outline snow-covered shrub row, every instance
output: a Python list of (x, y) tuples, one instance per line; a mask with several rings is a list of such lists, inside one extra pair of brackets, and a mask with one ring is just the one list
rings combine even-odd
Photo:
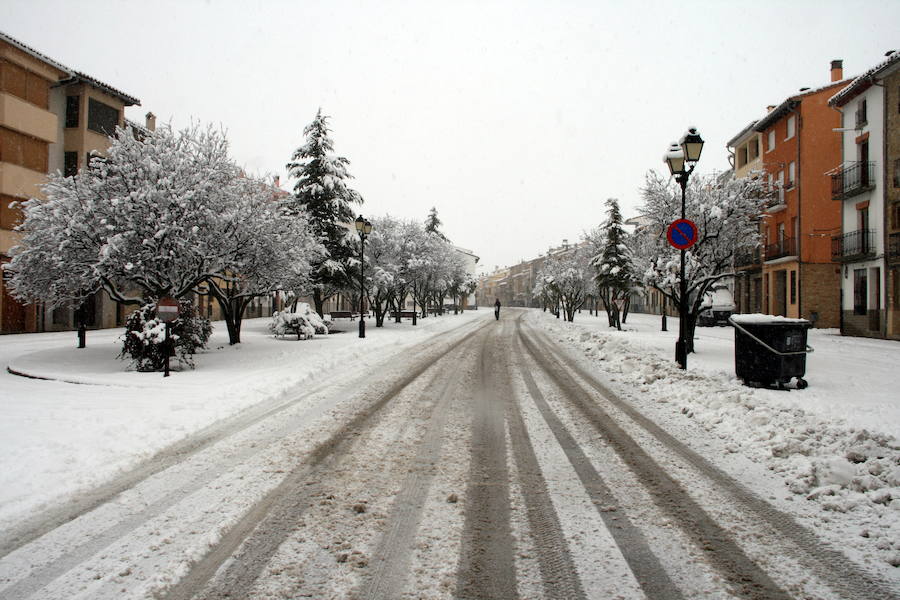
[(329, 332), (328, 323), (324, 320), (312, 309), (308, 303), (298, 302), (294, 311), (275, 312), (269, 325), (270, 332), (277, 337), (286, 335), (288, 333), (296, 334), (298, 339), (310, 339), (316, 334), (327, 335)]
[[(165, 344), (165, 323), (156, 317), (156, 303), (148, 303), (132, 313), (126, 321), (122, 352), (119, 358), (132, 360), (131, 367), (140, 372), (163, 371), (168, 349)], [(179, 363), (194, 368), (192, 356), (198, 349), (206, 347), (213, 328), (208, 320), (197, 316), (195, 306), (188, 300), (181, 300), (179, 318), (170, 323), (170, 342), (174, 356)]]
[(625, 336), (573, 330), (553, 320), (542, 320), (541, 324), (569, 345), (577, 347), (624, 388), (635, 390), (643, 402), (672, 405), (671, 412), (692, 419), (722, 441), (726, 452), (740, 454), (778, 474), (791, 494), (818, 504), (823, 513), (850, 513), (861, 537), (871, 538), (883, 559), (894, 566), (900, 566), (900, 444), (895, 438), (819, 417), (798, 408), (779, 406), (767, 402), (757, 391), (746, 387), (733, 377), (681, 370), (677, 365)]

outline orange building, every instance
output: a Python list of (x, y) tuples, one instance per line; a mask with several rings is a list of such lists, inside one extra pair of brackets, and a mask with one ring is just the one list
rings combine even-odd
[(762, 293), (762, 313), (811, 319), (817, 327), (838, 327), (840, 323), (840, 266), (832, 261), (831, 240), (841, 229), (841, 206), (832, 201), (830, 178), (824, 174), (841, 164), (841, 142), (832, 130), (841, 126), (840, 117), (828, 104), (828, 99), (847, 83), (842, 77), (842, 60), (831, 62), (831, 83), (816, 89), (804, 89), (775, 106), (753, 127), (762, 137), (762, 164), (774, 194), (761, 221), (763, 240)]

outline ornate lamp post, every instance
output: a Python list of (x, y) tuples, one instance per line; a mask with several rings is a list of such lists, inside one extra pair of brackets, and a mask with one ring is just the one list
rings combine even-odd
[(358, 311), (359, 309), (359, 338), (365, 338), (365, 323), (363, 315), (364, 283), (364, 246), (366, 237), (371, 233), (372, 228), (372, 224), (361, 215), (355, 221), (356, 230), (361, 240), (360, 257), (360, 293)]
[[(690, 176), (699, 160), (704, 142), (696, 128), (691, 127), (684, 135), (678, 144), (673, 142), (664, 157), (671, 174), (675, 177), (681, 188), (681, 205), (680, 218), (685, 220), (685, 198), (687, 183)], [(685, 249), (680, 249), (679, 324), (679, 337), (676, 343), (676, 361), (682, 369), (687, 369), (687, 316), (688, 312), (687, 283), (685, 277)]]

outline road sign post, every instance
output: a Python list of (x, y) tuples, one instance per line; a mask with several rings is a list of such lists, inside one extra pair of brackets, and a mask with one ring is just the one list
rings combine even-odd
[(170, 374), (171, 341), (170, 334), (171, 322), (176, 320), (179, 316), (180, 312), (180, 307), (177, 299), (169, 297), (163, 297), (157, 303), (157, 318), (165, 323), (164, 354), (165, 352), (164, 377), (168, 377)]

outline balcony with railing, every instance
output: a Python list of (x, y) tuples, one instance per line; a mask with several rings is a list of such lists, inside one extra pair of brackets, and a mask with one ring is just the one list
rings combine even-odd
[(859, 230), (832, 237), (832, 257), (834, 261), (847, 262), (869, 258), (875, 255), (875, 232), (869, 228), (864, 230)]
[(874, 162), (857, 161), (847, 163), (831, 174), (832, 184), (832, 200), (842, 200), (875, 188)]
[(761, 268), (762, 261), (761, 256), (762, 252), (762, 248), (759, 247), (751, 249), (745, 249), (737, 251), (734, 256), (734, 267), (738, 270), (752, 270)]
[(797, 248), (796, 239), (792, 238), (784, 238), (776, 243), (765, 245), (765, 260), (769, 261), (788, 256), (797, 256)]
[(900, 232), (890, 233), (888, 237), (888, 260), (892, 263), (900, 263)]

